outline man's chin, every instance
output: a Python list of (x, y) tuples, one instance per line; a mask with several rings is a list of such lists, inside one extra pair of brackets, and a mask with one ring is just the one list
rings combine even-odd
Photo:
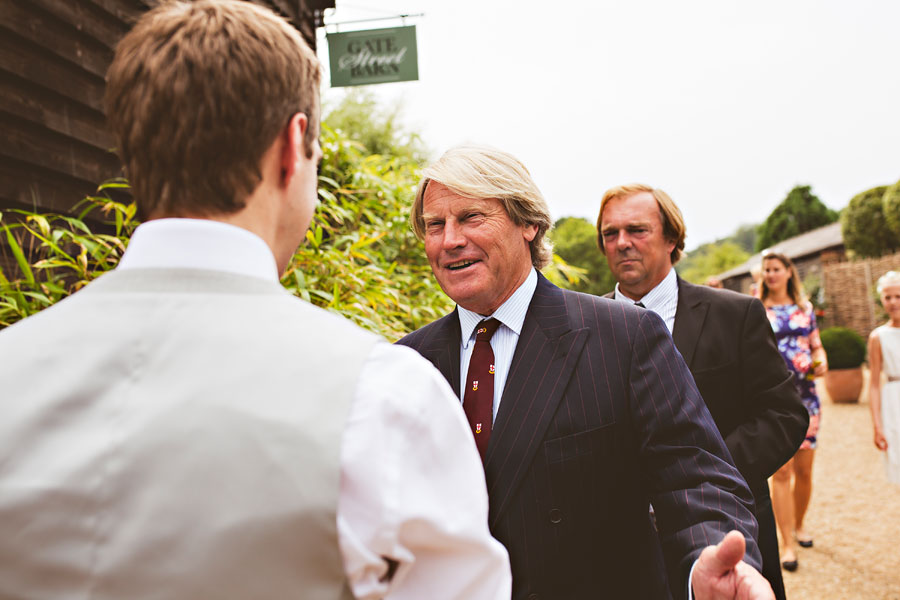
[(644, 279), (645, 275), (643, 272), (633, 269), (625, 269), (618, 272), (619, 273), (614, 273), (616, 280), (622, 285), (633, 285), (639, 283)]
[(446, 286), (441, 285), (442, 289), (447, 296), (458, 305), (468, 310), (481, 314), (489, 314), (489, 299), (485, 297), (484, 290), (476, 289), (465, 286)]

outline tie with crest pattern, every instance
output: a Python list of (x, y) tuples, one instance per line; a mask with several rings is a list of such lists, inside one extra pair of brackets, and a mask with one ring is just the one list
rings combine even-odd
[(482, 461), (484, 461), (492, 427), (495, 367), (493, 350), (489, 341), (501, 323), (492, 318), (480, 322), (476, 329), (476, 340), (469, 363), (463, 405), (466, 416), (473, 433)]

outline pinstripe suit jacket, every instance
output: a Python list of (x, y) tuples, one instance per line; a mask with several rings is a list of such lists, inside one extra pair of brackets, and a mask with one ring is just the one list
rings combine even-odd
[[(513, 599), (664, 598), (685, 596), (689, 568), (704, 546), (718, 542), (730, 529), (740, 529), (748, 540), (747, 562), (760, 569), (750, 492), (732, 463), (724, 443), (661, 319), (653, 313), (622, 303), (556, 288), (541, 275), (521, 332), (484, 463), (490, 500), (490, 530), (508, 549), (513, 569)], [(460, 327), (456, 311), (400, 340), (427, 358), (442, 372), (454, 390), (459, 390)], [(648, 517), (648, 503), (653, 501), (659, 528), (658, 536)]]

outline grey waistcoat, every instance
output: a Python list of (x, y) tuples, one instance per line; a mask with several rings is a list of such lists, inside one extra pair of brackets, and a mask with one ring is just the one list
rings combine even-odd
[(135, 269), (112, 272), (46, 311), (0, 332), (0, 590), (0, 598), (330, 599), (350, 598), (337, 539), (336, 516), (342, 433), (361, 367), (377, 339), (340, 318), (294, 298), (273, 281), (200, 270)]

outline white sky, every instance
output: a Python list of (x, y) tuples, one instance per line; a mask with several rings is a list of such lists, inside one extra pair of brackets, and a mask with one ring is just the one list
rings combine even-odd
[[(401, 102), (409, 129), (419, 132), (436, 157), (451, 145), (467, 141), (486, 143), (513, 153), (525, 163), (548, 200), (554, 218), (575, 215), (594, 221), (603, 190), (622, 183), (641, 182), (665, 189), (681, 207), (688, 225), (687, 249), (732, 233), (740, 224), (761, 222), (795, 184), (809, 184), (826, 205), (840, 210), (856, 192), (900, 180), (900, 2), (893, 0), (680, 0), (538, 2), (531, 0), (336, 0), (337, 8), (325, 14), (328, 23), (401, 14), (426, 13), (406, 21), (417, 26), (419, 81), (367, 87), (386, 103)], [(398, 20), (342, 25), (340, 31), (397, 26)], [(325, 101), (338, 100), (346, 88), (329, 88), (326, 75)], [(327, 68), (327, 42), (319, 30), (319, 54)]]

